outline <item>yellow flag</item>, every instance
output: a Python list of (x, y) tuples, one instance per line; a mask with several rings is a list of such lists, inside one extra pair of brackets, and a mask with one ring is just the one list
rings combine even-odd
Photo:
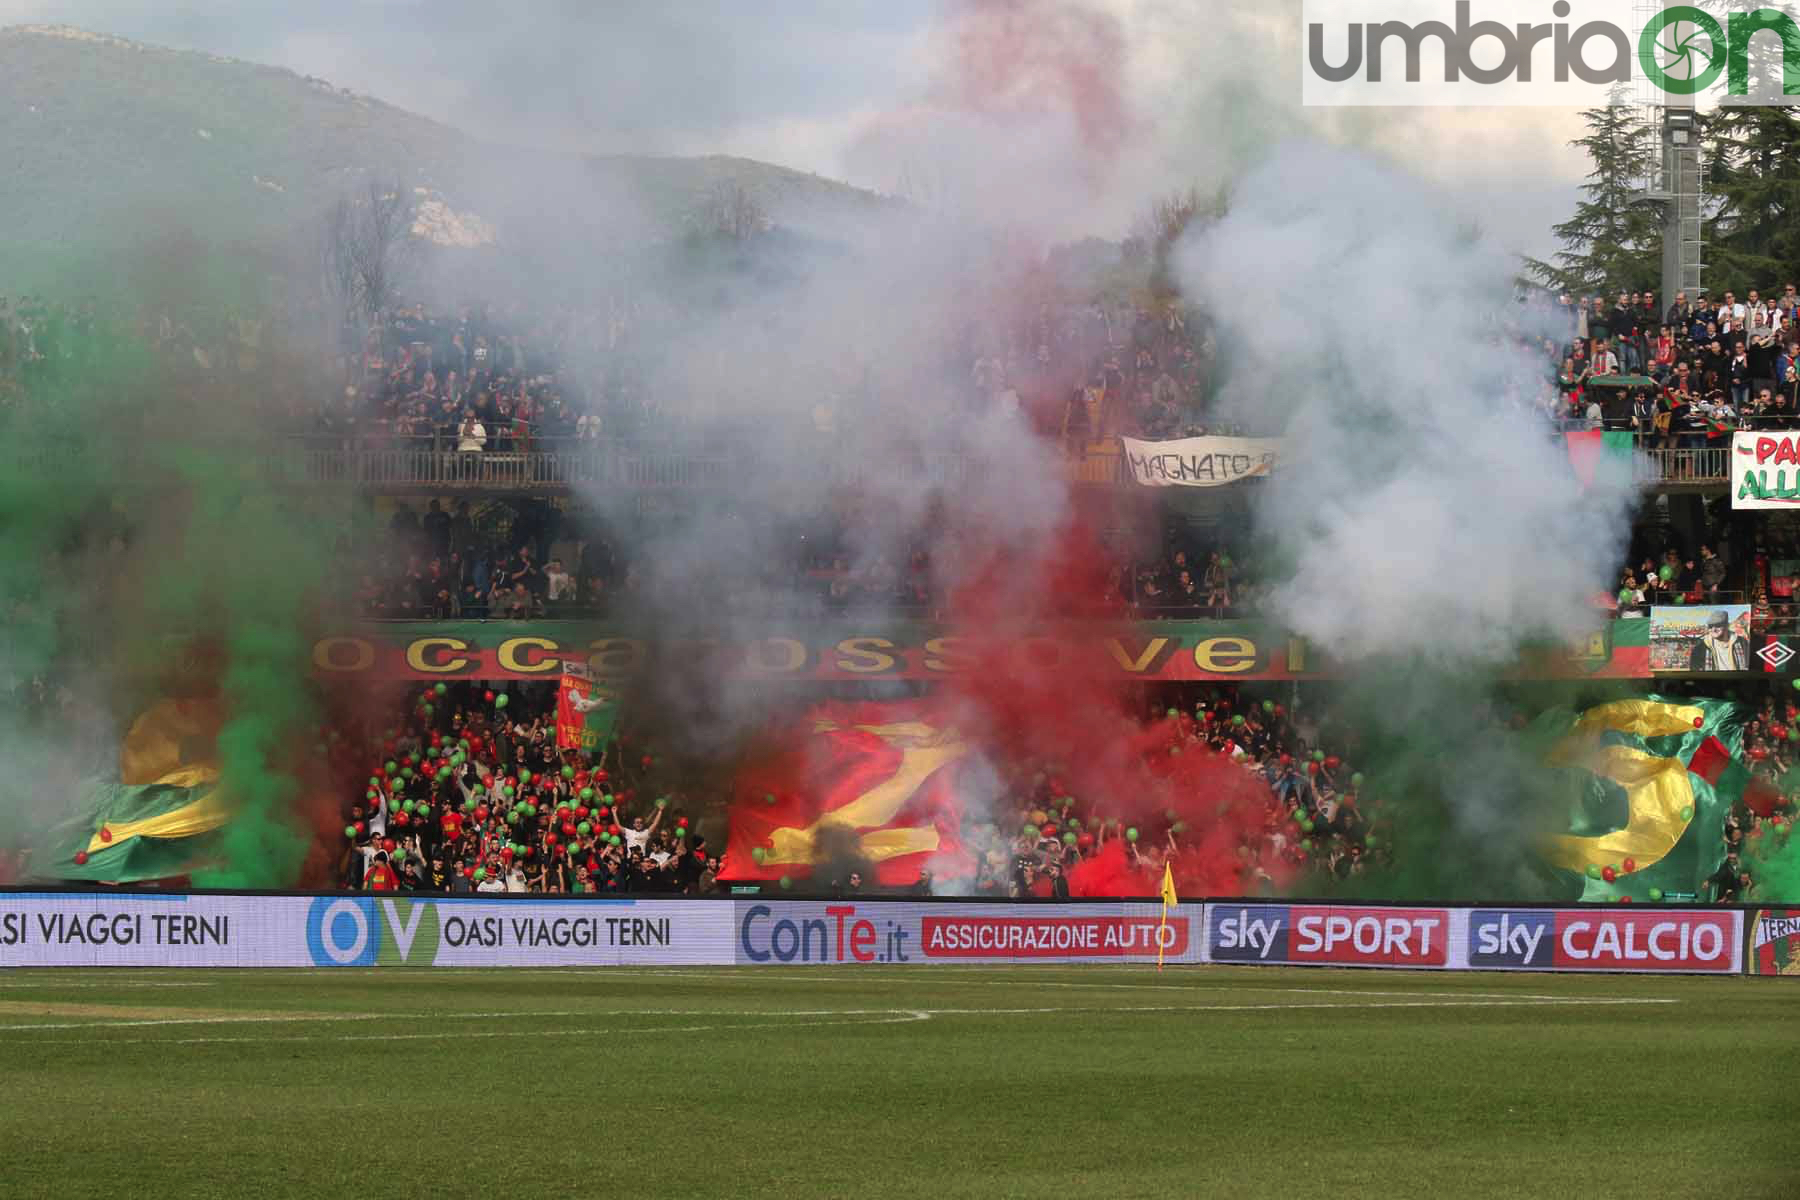
[(1165, 869), (1161, 887), (1161, 897), (1164, 904), (1170, 906), (1178, 905), (1179, 901), (1176, 893), (1171, 866), (1165, 862)]

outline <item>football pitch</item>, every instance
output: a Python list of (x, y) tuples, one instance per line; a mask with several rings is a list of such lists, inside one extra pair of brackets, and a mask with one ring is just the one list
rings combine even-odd
[(1784, 980), (1372, 972), (1216, 967), (930, 967), (288, 971), (8, 971), (0, 974), (0, 1187), (7, 1196), (286, 1196), (993, 1197), (1596, 1197), (1613, 1194), (1750, 1199), (1799, 1196), (1800, 993)]

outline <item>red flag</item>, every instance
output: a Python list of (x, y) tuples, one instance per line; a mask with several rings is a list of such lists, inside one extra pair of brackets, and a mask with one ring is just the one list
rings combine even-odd
[(743, 769), (735, 781), (728, 844), (720, 879), (729, 882), (811, 878), (815, 866), (840, 860), (865, 862), (879, 885), (893, 887), (915, 884), (924, 868), (945, 878), (970, 875), (974, 865), (960, 841), (961, 807), (956, 787), (958, 771), (973, 749), (924, 702), (825, 705), (810, 711), (799, 726), (778, 739), (766, 756)]
[(1688, 762), (1688, 770), (1715, 785), (1725, 769), (1731, 762), (1730, 751), (1716, 736), (1708, 736), (1697, 749)]

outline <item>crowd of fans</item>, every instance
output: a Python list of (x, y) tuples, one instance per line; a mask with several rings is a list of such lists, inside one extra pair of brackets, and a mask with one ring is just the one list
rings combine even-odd
[(338, 742), (334, 760), (342, 773), (367, 773), (362, 799), (346, 807), (339, 880), (350, 889), (452, 892), (659, 893), (703, 893), (713, 890), (717, 865), (680, 791), (652, 794), (659, 780), (651, 754), (628, 763), (617, 741), (591, 752), (558, 748), (552, 686), (496, 691), (463, 681), (418, 692), (407, 719), (388, 729), (366, 728)]
[(1627, 429), (1657, 448), (1701, 448), (1723, 443), (1735, 429), (1790, 429), (1800, 420), (1800, 290), (1788, 283), (1778, 296), (1750, 288), (1741, 299), (1735, 290), (1695, 297), (1679, 293), (1665, 309), (1651, 292), (1619, 292), (1615, 298), (1562, 296), (1569, 336), (1544, 343), (1552, 380), (1544, 394), (1544, 413), (1558, 428)]

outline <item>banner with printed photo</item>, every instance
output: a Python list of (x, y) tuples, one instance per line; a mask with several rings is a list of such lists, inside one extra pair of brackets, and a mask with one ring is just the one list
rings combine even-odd
[(1650, 619), (1650, 668), (1652, 672), (1742, 672), (1761, 667), (1753, 652), (1750, 637), (1750, 607), (1746, 605), (1700, 605), (1688, 606), (1653, 606)]
[(610, 740), (618, 715), (618, 702), (615, 694), (598, 683), (585, 662), (565, 659), (559, 685), (557, 709), (557, 743), (560, 749), (592, 751), (599, 749)]
[(1249, 479), (1269, 477), (1276, 465), (1283, 445), (1279, 439), (1201, 437), (1155, 442), (1124, 437), (1120, 438), (1134, 481), (1145, 486), (1219, 487)]

